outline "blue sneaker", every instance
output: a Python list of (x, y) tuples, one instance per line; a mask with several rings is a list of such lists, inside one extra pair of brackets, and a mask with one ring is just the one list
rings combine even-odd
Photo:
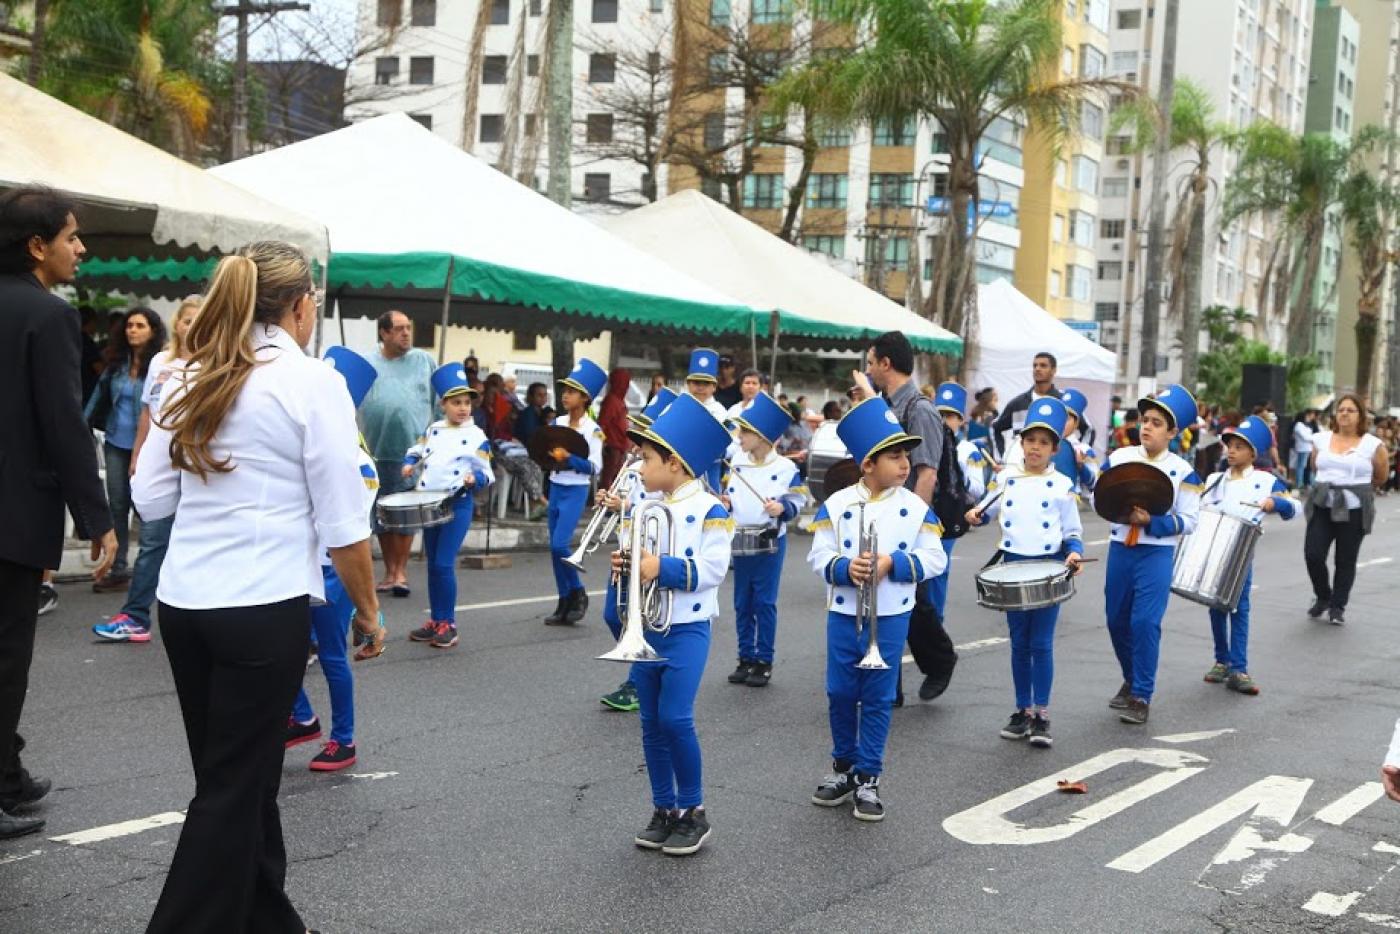
[(98, 636), (109, 641), (142, 643), (149, 642), (151, 637), (149, 628), (140, 625), (125, 613), (119, 613), (111, 618), (107, 623), (94, 625), (93, 632)]

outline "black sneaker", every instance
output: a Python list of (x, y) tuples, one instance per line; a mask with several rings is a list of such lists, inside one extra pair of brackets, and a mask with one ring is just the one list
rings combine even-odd
[(556, 625), (563, 625), (565, 614), (569, 605), (567, 597), (560, 596), (554, 610), (544, 618), (545, 625), (555, 626)]
[(740, 659), (735, 670), (727, 677), (728, 682), (732, 684), (742, 684), (746, 683), (751, 669), (756, 662), (746, 659)]
[(40, 593), (38, 615), (45, 615), (57, 608), (58, 602), (58, 593), (55, 587), (50, 583), (46, 582), (42, 582), (40, 586)]
[(1030, 731), (1031, 723), (1031, 717), (1022, 710), (1016, 710), (1011, 716), (1006, 726), (1001, 729), (1000, 737), (1010, 740), (1018, 740), (1026, 738)]
[(884, 809), (879, 797), (878, 788), (880, 780), (879, 776), (858, 776), (855, 781), (853, 816), (859, 820), (875, 822), (883, 820), (884, 816)]
[(323, 733), (318, 719), (314, 718), (309, 724), (303, 724), (289, 717), (284, 738), (284, 748), (291, 748), (300, 744), (314, 741), (320, 738)]
[(1126, 709), (1131, 698), (1131, 687), (1129, 683), (1125, 681), (1121, 686), (1118, 692), (1108, 701), (1108, 706), (1113, 709)]
[(322, 752), (312, 759), (308, 768), (313, 771), (337, 771), (354, 765), (357, 761), (356, 748), (354, 744), (343, 745), (332, 739), (324, 745)]
[(1328, 621), (1333, 625), (1341, 625), (1345, 624), (1344, 609), (1336, 607), (1330, 607), (1328, 610)]
[(693, 854), (700, 849), (710, 834), (711, 830), (704, 808), (699, 807), (684, 810), (675, 818), (670, 835), (661, 847), (663, 854), (673, 856), (685, 856)]
[(772, 672), (772, 665), (767, 663), (757, 662), (752, 667), (745, 683), (751, 687), (760, 687), (767, 686), (771, 678)]
[(1307, 612), (1308, 616), (1315, 619), (1319, 618), (1327, 611), (1329, 602), (1327, 599), (1317, 598)]
[(1126, 707), (1119, 715), (1120, 722), (1135, 725), (1145, 724), (1149, 716), (1149, 702), (1135, 697), (1130, 697)]
[(432, 648), (447, 649), (456, 646), (458, 642), (458, 634), (456, 626), (446, 622), (442, 622), (437, 625), (437, 630), (434, 637), (429, 644)]
[(585, 617), (589, 604), (589, 598), (584, 588), (579, 588), (570, 595), (569, 604), (562, 622), (567, 625), (575, 625)]
[(921, 701), (930, 701), (942, 695), (946, 690), (950, 682), (951, 670), (947, 673), (940, 675), (929, 675), (924, 678), (918, 690), (918, 695)]
[(669, 809), (659, 807), (655, 809), (648, 825), (634, 837), (635, 845), (642, 848), (656, 850), (661, 849), (670, 838), (676, 818)]
[(437, 621), (429, 620), (422, 626), (411, 631), (408, 636), (411, 641), (420, 642), (431, 642), (437, 634), (437, 629), (438, 625)]
[(1049, 729), (1050, 725), (1049, 719), (1037, 713), (1030, 718), (1029, 741), (1030, 745), (1043, 748), (1048, 748), (1052, 746), (1053, 742)]
[(833, 764), (834, 772), (826, 777), (813, 794), (811, 798), (812, 803), (824, 807), (833, 807), (841, 805), (850, 800), (855, 790), (855, 779), (853, 774), (849, 769), (841, 770), (837, 764)]

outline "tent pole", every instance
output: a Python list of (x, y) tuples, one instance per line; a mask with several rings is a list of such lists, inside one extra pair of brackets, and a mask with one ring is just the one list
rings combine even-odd
[(751, 366), (756, 369), (759, 361), (758, 355), (756, 335), (756, 316), (750, 316), (750, 322)]
[(339, 297), (337, 296), (334, 303), (334, 316), (338, 326), (340, 341), (342, 346), (346, 346), (346, 338), (344, 321), (339, 304)]
[(773, 311), (770, 319), (773, 336), (772, 343), (772, 349), (770, 358), (769, 379), (770, 388), (776, 390), (776, 364), (778, 356), (778, 348), (780, 331), (779, 312)]
[(438, 365), (445, 364), (445, 358), (448, 326), (452, 293), (452, 281), (455, 269), (455, 254), (450, 259), (444, 286), (442, 305), (441, 332), (439, 337), (438, 358)]
[[(325, 307), (317, 307), (316, 312), (317, 316), (314, 343), (314, 353), (319, 359), (323, 349), (323, 324), (325, 316)], [(327, 294), (328, 280), (328, 262), (322, 266), (319, 286), (321, 295), (324, 301)]]

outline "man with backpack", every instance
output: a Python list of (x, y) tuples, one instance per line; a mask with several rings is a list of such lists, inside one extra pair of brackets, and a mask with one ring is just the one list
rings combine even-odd
[[(881, 392), (906, 433), (923, 439), (921, 444), (910, 451), (911, 469), (906, 487), (935, 509), (944, 525), (945, 533), (962, 534), (957, 530), (966, 526), (961, 514), (943, 515), (957, 507), (947, 504), (941, 510), (939, 500), (951, 496), (961, 503), (961, 484), (952, 480), (956, 466), (955, 445), (948, 441), (944, 422), (933, 401), (921, 394), (912, 378), (914, 355), (912, 347), (902, 332), (890, 331), (876, 338), (866, 355), (866, 373), (855, 375), (862, 393)], [(945, 692), (958, 656), (932, 601), (927, 584), (916, 590), (916, 605), (911, 615), (908, 642), (916, 663), (925, 677), (918, 691), (921, 700), (931, 700)], [(902, 705), (902, 683), (897, 688), (895, 705)], [(945, 489), (938, 490), (941, 479)]]

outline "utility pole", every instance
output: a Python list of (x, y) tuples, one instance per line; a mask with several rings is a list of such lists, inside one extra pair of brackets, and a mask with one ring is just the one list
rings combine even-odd
[(308, 3), (294, 2), (256, 2), (252, 0), (241, 0), (236, 4), (223, 6), (220, 11), (222, 16), (233, 16), (237, 19), (236, 40), (236, 55), (233, 94), (233, 122), (231, 138), (231, 158), (237, 160), (249, 154), (247, 92), (249, 17), (255, 15), (273, 16), (285, 12), (309, 12), (311, 8)]
[[(573, 125), (572, 105), (574, 10), (573, 0), (550, 0), (546, 24), (547, 60), (547, 110), (546, 115), (548, 158), (547, 197), (568, 210), (571, 206)], [(573, 368), (575, 334), (572, 328), (562, 322), (550, 332), (552, 370), (556, 381), (564, 379)]]
[(35, 0), (33, 8), (34, 22), (31, 38), (31, 47), (27, 73), (27, 83), (37, 88), (43, 70), (48, 16), (50, 4), (49, 0)]
[[(1174, 92), (1179, 0), (1166, 0), (1158, 104), (1160, 122), (1154, 147), (1146, 264), (1146, 276), (1140, 354), (1139, 377), (1155, 378), (1161, 300), (1164, 287), (1164, 269), (1167, 166), (1171, 143), (1172, 104)], [(1196, 339), (1196, 335), (1182, 334), (1183, 341)]]

